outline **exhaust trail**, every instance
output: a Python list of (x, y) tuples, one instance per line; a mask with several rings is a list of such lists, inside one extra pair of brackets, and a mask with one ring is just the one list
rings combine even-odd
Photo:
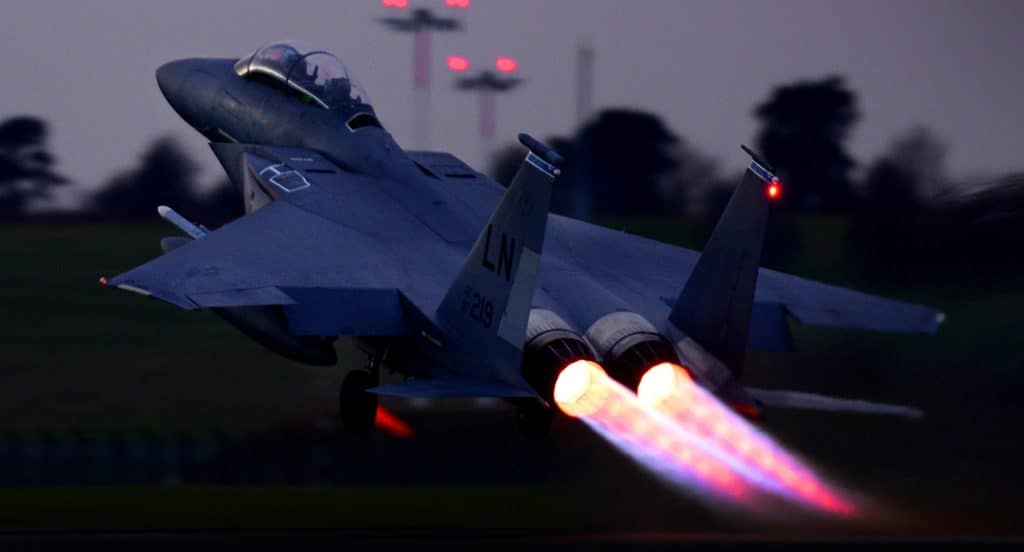
[(664, 363), (653, 367), (642, 378), (638, 390), (638, 401), (677, 422), (681, 428), (696, 435), (724, 453), (738, 460), (750, 468), (752, 481), (765, 490), (792, 501), (843, 517), (856, 515), (857, 511), (853, 503), (843, 497), (802, 462), (788, 453), (769, 436), (760, 431), (719, 401), (709, 392), (694, 382), (683, 367), (670, 363)]
[(716, 499), (721, 503), (754, 508), (758, 499), (758, 490), (737, 469), (737, 465), (695, 433), (685, 429), (653, 408), (640, 402), (633, 393), (608, 376), (597, 363), (581, 360), (568, 365), (559, 375), (554, 390), (554, 400), (566, 414), (579, 418), (606, 440), (657, 474), (704, 498)]

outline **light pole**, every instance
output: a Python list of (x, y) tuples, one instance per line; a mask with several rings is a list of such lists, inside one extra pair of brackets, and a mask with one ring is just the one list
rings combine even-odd
[[(461, 29), (461, 23), (456, 19), (436, 16), (429, 9), (419, 8), (411, 11), (408, 17), (385, 17), (377, 20), (392, 31), (413, 33), (413, 71), (412, 80), (414, 109), (413, 116), (413, 130), (415, 146), (421, 148), (429, 148), (430, 136), (429, 114), (430, 106), (431, 33), (453, 31)], [(405, 9), (409, 6), (407, 0), (382, 0), (382, 6), (395, 9)], [(460, 5), (448, 4), (453, 7), (464, 7)]]
[[(518, 71), (518, 63), (514, 58), (502, 56), (495, 59), (495, 68), (500, 74), (490, 70), (485, 70), (473, 76), (463, 77), (456, 80), (456, 89), (463, 91), (478, 91), (479, 109), (479, 135), (482, 151), (482, 161), (486, 163), (492, 150), (496, 135), (496, 94), (510, 91), (523, 83), (523, 79), (509, 75)], [(448, 62), (449, 69), (456, 72), (466, 72), (469, 68), (468, 60), (459, 56), (450, 56)]]

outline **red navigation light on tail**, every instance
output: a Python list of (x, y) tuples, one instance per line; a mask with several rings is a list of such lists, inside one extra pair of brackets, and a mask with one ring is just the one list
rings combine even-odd
[(766, 188), (765, 192), (768, 198), (772, 201), (776, 201), (781, 198), (783, 190), (781, 182), (777, 178), (773, 178), (768, 184)]

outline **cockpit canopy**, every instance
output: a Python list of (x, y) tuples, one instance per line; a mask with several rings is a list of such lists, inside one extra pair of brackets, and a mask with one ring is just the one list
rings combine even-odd
[(324, 109), (354, 112), (374, 113), (368, 97), (363, 88), (338, 58), (305, 42), (297, 41), (281, 41), (267, 44), (251, 54), (240, 59), (234, 65), (235, 72), (240, 76), (246, 78), (257, 76), (274, 79)]

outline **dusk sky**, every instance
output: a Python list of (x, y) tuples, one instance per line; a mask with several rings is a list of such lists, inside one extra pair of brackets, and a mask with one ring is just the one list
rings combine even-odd
[[(1024, 1), (775, 1), (473, 0), (470, 11), (449, 10), (441, 0), (409, 0), (412, 7), (428, 6), (463, 18), (467, 30), (434, 38), (432, 148), (451, 151), (479, 169), (486, 169), (477, 139), (477, 104), (474, 97), (454, 91), (443, 61), (446, 54), (466, 54), (477, 67), (490, 65), (497, 54), (518, 57), (527, 85), (498, 101), (500, 142), (512, 142), (521, 130), (542, 138), (575, 131), (574, 64), (577, 41), (586, 38), (596, 51), (594, 107), (628, 107), (658, 112), (676, 133), (732, 170), (744, 162), (736, 144), (751, 141), (757, 127), (750, 111), (778, 84), (839, 73), (858, 94), (862, 116), (851, 137), (851, 152), (863, 164), (884, 150), (895, 135), (922, 123), (934, 129), (950, 146), (948, 166), (954, 177), (1024, 169)], [(113, 173), (136, 163), (142, 150), (160, 135), (176, 135), (203, 166), (202, 181), (218, 179), (217, 166), (203, 139), (176, 116), (158, 92), (153, 72), (161, 63), (181, 57), (239, 57), (267, 41), (289, 38), (307, 40), (338, 55), (364, 84), (382, 121), (402, 145), (411, 145), (411, 36), (390, 33), (373, 20), (391, 13), (376, 0), (344, 1), (10, 1), (0, 7), (1, 118), (23, 113), (42, 116), (52, 123), (52, 146), (61, 170), (86, 187), (98, 186)]]

